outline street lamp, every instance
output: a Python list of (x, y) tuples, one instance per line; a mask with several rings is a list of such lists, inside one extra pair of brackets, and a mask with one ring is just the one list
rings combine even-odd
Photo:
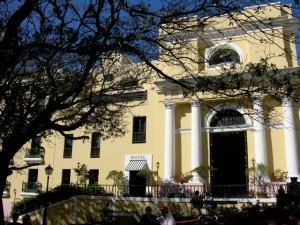
[(156, 196), (158, 199), (158, 183), (159, 169), (160, 163), (158, 162), (156, 163), (157, 173), (157, 179), (156, 184), (157, 188), (156, 186), (157, 189), (156, 190)]
[(16, 195), (17, 190), (15, 189), (13, 189), (14, 195), (14, 200), (13, 205), (15, 205)]
[(50, 166), (50, 164), (45, 168), (45, 172), (47, 176), (47, 181), (46, 192), (46, 196), (44, 208), (43, 221), (43, 225), (46, 225), (47, 223), (46, 219), (47, 215), (47, 207), (48, 195), (49, 179), (49, 178), (52, 173), (54, 169)]
[(77, 165), (77, 175), (76, 173), (77, 177), (77, 185), (78, 187), (79, 180), (79, 176), (80, 166), (80, 162), (78, 162)]
[(254, 192), (254, 196), (256, 199), (256, 162), (254, 158), (252, 159), (253, 173), (253, 178)]

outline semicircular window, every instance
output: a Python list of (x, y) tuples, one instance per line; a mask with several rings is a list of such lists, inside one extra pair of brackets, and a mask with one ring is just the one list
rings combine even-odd
[(210, 66), (220, 65), (221, 64), (225, 64), (240, 63), (240, 58), (239, 54), (235, 51), (231, 49), (227, 48), (220, 48), (213, 53), (208, 62)]
[(237, 112), (239, 111), (231, 110), (224, 110), (216, 113), (214, 117), (212, 119), (209, 126), (214, 127), (231, 126), (242, 125), (246, 124), (245, 120), (241, 113)]
[(138, 84), (138, 80), (134, 77), (130, 75), (126, 76), (124, 76), (124, 77), (120, 82), (120, 86), (123, 87), (130, 87), (137, 86)]

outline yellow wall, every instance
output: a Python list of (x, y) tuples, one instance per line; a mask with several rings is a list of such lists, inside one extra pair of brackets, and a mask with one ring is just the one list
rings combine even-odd
[[(43, 191), (45, 191), (46, 177), (44, 169), (49, 163), (55, 170), (50, 177), (49, 188), (54, 188), (61, 184), (62, 169), (71, 169), (71, 182), (76, 184), (77, 178), (73, 169), (77, 167), (77, 162), (87, 165), (88, 169), (99, 169), (99, 184), (113, 184), (105, 179), (110, 170), (125, 171), (125, 155), (149, 155), (151, 159), (150, 170), (156, 170), (156, 162), (160, 162), (159, 176), (164, 177), (165, 160), (164, 155), (165, 120), (165, 109), (164, 102), (171, 100), (178, 104), (175, 109), (176, 115), (175, 121), (176, 135), (176, 163), (175, 172), (187, 172), (191, 170), (191, 133), (180, 133), (179, 130), (191, 130), (191, 116), (190, 99), (181, 97), (178, 87), (168, 87), (159, 91), (155, 90), (156, 86), (153, 82), (143, 86), (148, 95), (147, 101), (142, 105), (135, 108), (131, 108), (125, 116), (125, 120), (128, 124), (126, 134), (122, 137), (113, 138), (101, 141), (100, 158), (90, 158), (91, 139), (87, 140), (74, 140), (72, 158), (63, 159), (64, 139), (60, 134), (55, 133), (46, 140), (42, 140), (42, 145), (46, 150), (45, 165), (32, 167), (39, 169), (38, 181), (43, 184)], [(291, 59), (286, 55), (280, 55), (283, 48), (288, 48), (295, 52), (295, 46), (282, 41), (281, 35), (273, 40), (277, 45), (264, 41), (260, 42), (264, 35), (256, 33), (230, 39), (226, 37), (219, 39), (213, 39), (207, 42), (193, 41), (187, 46), (194, 51), (183, 50), (179, 53), (191, 56), (201, 62), (205, 61), (205, 56), (210, 47), (224, 43), (232, 43), (240, 48), (244, 56), (243, 66), (250, 62), (257, 62), (264, 57), (270, 57), (270, 62), (275, 64), (280, 68), (297, 66), (296, 59)], [(269, 174), (273, 169), (280, 168), (286, 169), (283, 127), (266, 130), (268, 156), (268, 162), (271, 167)], [(133, 116), (147, 116), (146, 143), (138, 144), (132, 144), (132, 130)], [(28, 171), (24, 170), (20, 173), (14, 172), (8, 179), (11, 183), (11, 195), (6, 199), (14, 200), (12, 189), (17, 189), (16, 201), (20, 199), (22, 181), (27, 181)], [(210, 108), (222, 103), (224, 99), (213, 98), (213, 96), (199, 93), (199, 97), (203, 102), (201, 110), (201, 123), (204, 127), (205, 118), (209, 112)], [(202, 139), (203, 163), (208, 164), (210, 160), (209, 133), (203, 126)], [(196, 65), (183, 61), (191, 67), (196, 74), (217, 75), (221, 72), (216, 69), (208, 69), (203, 62)], [(254, 145), (254, 133), (250, 127), (247, 131), (247, 141), (248, 163), (251, 166), (251, 159), (255, 158)], [(184, 76), (182, 69), (173, 65), (168, 65), (162, 62), (155, 62), (170, 76)], [(26, 148), (30, 148), (30, 142), (15, 157), (15, 164), (24, 164), (23, 160)], [(215, 19), (215, 27), (228, 27), (230, 23), (222, 18)], [(266, 14), (260, 14), (264, 17), (275, 17), (284, 13), (272, 9)], [(265, 99), (265, 104), (269, 104), (282, 116), (282, 110), (280, 105), (273, 104), (269, 99)], [(252, 104), (245, 102), (244, 107), (248, 112), (252, 112)], [(297, 126), (299, 127), (300, 108), (296, 108), (297, 114)], [(72, 134), (83, 134), (84, 130), (77, 130)], [(63, 209), (72, 211), (72, 207), (65, 205)], [(168, 99), (169, 90), (172, 98)], [(279, 34), (282, 35), (282, 30), (278, 29)], [(255, 10), (251, 8), (246, 10)]]

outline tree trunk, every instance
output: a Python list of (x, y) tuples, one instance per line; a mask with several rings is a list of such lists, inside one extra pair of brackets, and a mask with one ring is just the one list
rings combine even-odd
[[(7, 177), (10, 173), (9, 166), (9, 162), (10, 160), (6, 159), (8, 158), (4, 156), (2, 152), (0, 152), (0, 172), (1, 170), (0, 177), (0, 193), (4, 193), (3, 192), (6, 186)], [(4, 225), (5, 224), (4, 220), (4, 216), (3, 201), (1, 197), (0, 206), (0, 225)]]

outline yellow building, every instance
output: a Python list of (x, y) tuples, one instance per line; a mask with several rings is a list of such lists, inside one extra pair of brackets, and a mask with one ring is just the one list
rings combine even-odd
[[(34, 163), (43, 163), (43, 165), (31, 167), (19, 173), (15, 172), (8, 179), (8, 190), (2, 195), (7, 205), (16, 200), (36, 195), (38, 189), (45, 192), (47, 179), (44, 169), (50, 164), (54, 169), (49, 181), (50, 189), (62, 184), (77, 183), (78, 178), (73, 170), (84, 163), (93, 175), (93, 182), (100, 184), (112, 184), (112, 180), (105, 180), (111, 170), (123, 171), (130, 185), (144, 184), (144, 179), (136, 175), (142, 169), (157, 171), (163, 180), (168, 181), (177, 173), (185, 173), (201, 165), (211, 165), (217, 169), (211, 179), (211, 185), (247, 185), (248, 181), (245, 172), (252, 164), (252, 159), (267, 166), (269, 178), (273, 171), (279, 168), (288, 172), (289, 177), (299, 177), (299, 149), (298, 145), (299, 135), (299, 107), (294, 107), (288, 97), (279, 102), (265, 96), (253, 96), (253, 102), (241, 102), (236, 98), (223, 98), (205, 93), (198, 93), (198, 98), (187, 98), (184, 90), (179, 85), (161, 80), (156, 80), (145, 85), (130, 96), (136, 100), (145, 100), (145, 103), (132, 109), (125, 117), (128, 124), (125, 136), (101, 140), (101, 134), (96, 132), (86, 134), (84, 129), (75, 131), (69, 135), (85, 134), (90, 139), (80, 140), (73, 140), (54, 133), (45, 140), (38, 137), (21, 150), (12, 163), (19, 165)], [(237, 15), (240, 25), (226, 17), (212, 18), (205, 22), (210, 26), (200, 26), (196, 33), (192, 30), (181, 31), (171, 36), (167, 32), (175, 28), (168, 25), (159, 33), (164, 40), (163, 44), (169, 47), (180, 47), (178, 53), (203, 62), (202, 64), (194, 64), (187, 60), (185, 65), (196, 73), (207, 76), (218, 76), (224, 67), (235, 67), (239, 70), (249, 63), (258, 63), (261, 59), (266, 57), (285, 73), (297, 70), (297, 59), (291, 56), (296, 54), (295, 45), (288, 41), (294, 38), (297, 28), (297, 22), (291, 15), (291, 8), (275, 4), (265, 5), (265, 13), (257, 14), (256, 7), (245, 8), (243, 14)], [(164, 60), (168, 57), (161, 48), (161, 58), (155, 63), (167, 74), (176, 78), (186, 76), (181, 67), (167, 64)], [(184, 18), (189, 24), (201, 24), (201, 18)], [(200, 183), (199, 178), (195, 177), (190, 183)], [(257, 24), (254, 21), (258, 18), (265, 22)], [(271, 110), (267, 112), (263, 111), (264, 106), (268, 106)], [(187, 46), (192, 47), (196, 51), (191, 51)], [(269, 119), (276, 115), (276, 120)], [(39, 146), (40, 142), (45, 152)]]

